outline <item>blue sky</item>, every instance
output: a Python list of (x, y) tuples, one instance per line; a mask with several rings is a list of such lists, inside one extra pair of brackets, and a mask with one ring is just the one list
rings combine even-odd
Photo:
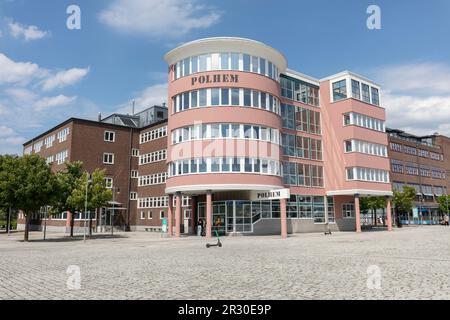
[[(415, 0), (378, 1), (353, 0), (339, 1), (323, 0), (309, 1), (229, 0), (225, 1), (187, 0), (39, 0), (0, 0), (0, 153), (21, 153), (23, 142), (72, 116), (95, 119), (99, 111), (104, 115), (119, 110), (129, 110), (130, 100), (136, 99), (139, 109), (166, 100), (166, 65), (162, 57), (168, 51), (179, 44), (202, 37), (219, 36), (240, 36), (262, 41), (280, 50), (287, 58), (291, 69), (319, 78), (345, 70), (350, 70), (367, 76), (382, 84), (382, 102), (388, 113), (388, 125), (413, 131), (418, 134), (437, 132), (450, 135), (450, 0), (419, 1)], [(76, 3), (81, 9), (81, 30), (67, 30), (66, 25), (66, 7)], [(381, 8), (382, 30), (370, 30), (366, 27), (367, 7), (373, 3)]]

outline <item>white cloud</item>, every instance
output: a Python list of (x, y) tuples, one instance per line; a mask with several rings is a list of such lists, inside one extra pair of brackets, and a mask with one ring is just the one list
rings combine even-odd
[(144, 34), (156, 37), (178, 37), (189, 33), (196, 29), (203, 29), (211, 26), (219, 21), (222, 13), (214, 8), (201, 4), (199, 0), (114, 0), (107, 9), (103, 10), (99, 15), (100, 21), (113, 28), (121, 32), (130, 33), (137, 33)]
[(35, 109), (36, 111), (40, 111), (53, 107), (66, 105), (74, 101), (77, 97), (75, 96), (70, 97), (63, 95), (57, 95), (59, 96), (49, 97), (45, 97), (41, 99), (35, 103)]
[(7, 127), (3, 125), (0, 125), (0, 138), (8, 137), (15, 134), (14, 130), (11, 128)]
[[(86, 118), (94, 118), (98, 110), (97, 106), (88, 100), (59, 93), (49, 96), (48, 91), (62, 88), (80, 81), (88, 74), (90, 68), (73, 68), (66, 70), (56, 70), (42, 68), (35, 63), (27, 62), (16, 62), (0, 52), (0, 124), (3, 135), (0, 139), (0, 154), (9, 153), (22, 154), (22, 143), (27, 139), (21, 138), (25, 136), (29, 138), (36, 135), (51, 126), (75, 115)], [(11, 130), (5, 128), (15, 128), (15, 132), (11, 135)], [(54, 107), (60, 107), (57, 112), (52, 112)]]
[(383, 80), (384, 87), (399, 92), (412, 92), (415, 94), (423, 94), (427, 95), (434, 94), (450, 94), (450, 66), (442, 63), (418, 63), (416, 64), (408, 64), (395, 66), (383, 67), (377, 71), (377, 76)]
[(34, 77), (38, 75), (40, 69), (38, 65), (34, 63), (28, 62), (16, 62), (10, 59), (6, 56), (0, 52), (0, 84), (11, 83), (26, 83), (30, 81)]
[(387, 112), (387, 125), (392, 128), (398, 128), (419, 135), (426, 135), (436, 133), (450, 136), (450, 66), (445, 64), (431, 63), (420, 63), (418, 64), (409, 64), (380, 68), (375, 73), (375, 77), (382, 86), (382, 103)]
[(48, 77), (43, 83), (42, 87), (44, 91), (49, 91), (57, 88), (61, 88), (67, 86), (72, 85), (78, 82), (84, 78), (89, 72), (90, 68), (74, 68), (58, 72), (55, 74)]
[(43, 31), (38, 28), (38, 27), (33, 25), (27, 26), (21, 24), (16, 22), (9, 22), (10, 33), (14, 38), (18, 38), (22, 37), (26, 40), (24, 41), (36, 40), (44, 38), (50, 35), (50, 31)]
[(25, 139), (16, 133), (12, 128), (2, 125), (0, 125), (0, 154), (11, 153), (17, 153), (17, 148), (11, 148), (11, 146), (20, 146), (24, 141), (25, 143)]
[(135, 97), (131, 98), (129, 102), (124, 103), (120, 105), (117, 111), (119, 113), (131, 113), (132, 99), (136, 100), (135, 101), (135, 113), (143, 110), (154, 105), (160, 105), (167, 101), (167, 83), (162, 83), (158, 84), (152, 85), (137, 93)]

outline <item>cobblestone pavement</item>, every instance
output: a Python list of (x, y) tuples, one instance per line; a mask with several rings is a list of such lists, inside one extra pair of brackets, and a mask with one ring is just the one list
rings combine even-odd
[[(42, 233), (33, 232), (29, 243), (22, 242), (23, 233), (10, 235), (0, 234), (0, 299), (450, 299), (450, 228), (439, 226), (424, 226), (397, 229), (392, 232), (378, 231), (355, 233), (335, 233), (330, 236), (319, 234), (299, 234), (282, 241), (278, 236), (250, 237), (224, 237), (222, 248), (205, 248), (206, 239), (193, 237), (178, 239), (161, 238), (160, 234), (142, 233), (119, 233), (115, 239), (105, 237), (93, 239), (84, 244), (81, 237), (73, 241), (62, 235), (51, 234), (49, 240), (42, 242)], [(68, 289), (67, 282), (74, 279), (66, 270), (71, 265), (79, 266), (81, 275), (80, 290)], [(377, 282), (376, 270), (381, 271), (381, 282)]]

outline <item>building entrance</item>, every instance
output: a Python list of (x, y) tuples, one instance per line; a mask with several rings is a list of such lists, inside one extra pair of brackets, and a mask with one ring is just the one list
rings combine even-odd
[[(221, 235), (232, 233), (249, 233), (253, 232), (252, 205), (251, 201), (245, 201), (238, 200), (234, 201), (221, 201), (213, 202), (212, 207), (212, 232), (214, 236), (216, 230)], [(206, 221), (206, 205), (204, 202), (198, 204), (199, 219)]]

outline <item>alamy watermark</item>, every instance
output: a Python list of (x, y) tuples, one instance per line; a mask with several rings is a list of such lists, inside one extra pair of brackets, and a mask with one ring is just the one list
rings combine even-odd
[(381, 270), (379, 266), (375, 265), (370, 265), (367, 269), (366, 274), (367, 272), (368, 277), (366, 282), (367, 286), (368, 289), (373, 290), (380, 290), (381, 288), (381, 278), (382, 280)]
[(367, 9), (367, 14), (371, 14), (370, 15), (367, 19), (366, 25), (369, 30), (380, 30), (381, 28), (381, 8), (377, 5), (370, 5)]
[(69, 30), (80, 30), (81, 28), (81, 10), (79, 6), (77, 5), (71, 5), (67, 7), (66, 12), (69, 16), (66, 21), (66, 25)]
[(66, 283), (66, 285), (67, 289), (72, 290), (80, 290), (81, 288), (81, 270), (79, 266), (75, 265), (71, 265), (67, 268), (66, 273), (68, 276)]

